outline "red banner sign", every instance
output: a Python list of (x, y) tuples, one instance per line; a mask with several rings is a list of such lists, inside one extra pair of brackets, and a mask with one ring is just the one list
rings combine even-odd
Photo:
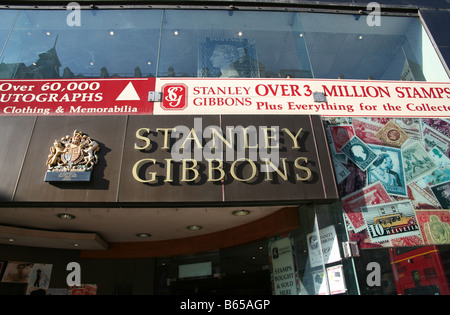
[(0, 115), (146, 115), (150, 114), (161, 115), (173, 114), (194, 115), (253, 115), (257, 114), (310, 115), (318, 115), (332, 117), (450, 117), (450, 82), (427, 82), (355, 80), (287, 79), (236, 79), (190, 78), (100, 78), (98, 79), (0, 80)]
[(130, 79), (72, 79), (50, 80), (0, 80), (0, 115), (120, 115), (153, 114), (153, 102), (148, 101), (149, 91), (155, 91), (155, 78), (132, 78)]

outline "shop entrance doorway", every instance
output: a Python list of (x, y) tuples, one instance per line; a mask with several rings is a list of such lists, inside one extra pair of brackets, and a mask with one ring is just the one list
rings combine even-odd
[(256, 295), (272, 295), (269, 263), (268, 240), (262, 240), (239, 246), (212, 251), (191, 256), (163, 258), (158, 258), (156, 262), (155, 294), (168, 295)]
[(271, 295), (272, 293), (270, 283), (270, 274), (269, 270), (263, 270), (233, 275), (228, 275), (218, 278), (203, 279), (191, 280), (177, 281), (173, 283), (170, 292), (171, 295), (247, 295)]

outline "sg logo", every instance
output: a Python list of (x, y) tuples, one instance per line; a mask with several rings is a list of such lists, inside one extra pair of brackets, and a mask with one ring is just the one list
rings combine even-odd
[(164, 96), (161, 106), (164, 110), (182, 110), (186, 108), (187, 104), (187, 91), (188, 89), (186, 85), (182, 84), (167, 84), (162, 87), (162, 92)]

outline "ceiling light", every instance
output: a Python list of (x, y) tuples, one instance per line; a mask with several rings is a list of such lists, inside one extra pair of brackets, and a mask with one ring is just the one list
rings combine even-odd
[(241, 36), (239, 37), (243, 36), (243, 32), (241, 31), (239, 31), (238, 34), (238, 36)]
[(180, 33), (176, 30), (174, 32), (175, 37), (176, 36)]
[(12, 238), (8, 238), (9, 243), (10, 242), (14, 242), (16, 240)]
[(237, 210), (232, 212), (233, 215), (238, 216), (245, 216), (250, 214), (250, 212), (251, 211), (247, 210), (241, 209), (243, 210)]
[(359, 40), (363, 39), (363, 37), (364, 36), (360, 35), (358, 37)]
[(147, 233), (140, 233), (136, 234), (136, 236), (142, 238), (146, 238), (151, 237), (151, 234)]
[(57, 214), (57, 217), (61, 218), (59, 219), (67, 220), (71, 220), (75, 219), (75, 216), (67, 213), (59, 213), (61, 214)]
[(114, 31), (110, 31), (109, 33), (112, 37), (114, 35)]
[(187, 226), (186, 229), (193, 231), (201, 230), (202, 228), (202, 226), (196, 225), (189, 225), (191, 226)]

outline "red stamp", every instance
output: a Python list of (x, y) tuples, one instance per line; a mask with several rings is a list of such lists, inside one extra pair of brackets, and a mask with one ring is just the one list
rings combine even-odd
[(365, 221), (361, 212), (361, 207), (364, 207), (368, 205), (374, 205), (388, 203), (392, 201), (388, 194), (382, 185), (378, 182), (368, 186), (361, 190), (355, 192), (343, 198), (342, 199), (342, 206), (355, 232), (359, 232), (363, 230), (367, 227)]

